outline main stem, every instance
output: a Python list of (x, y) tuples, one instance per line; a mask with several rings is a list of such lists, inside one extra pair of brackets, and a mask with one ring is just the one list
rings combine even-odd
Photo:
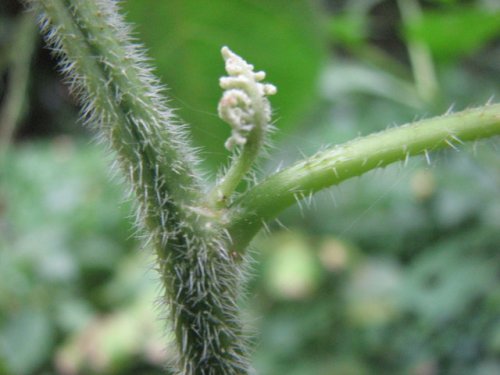
[(267, 178), (255, 186), (233, 203), (231, 209), (233, 213), (228, 230), (232, 238), (233, 251), (243, 252), (253, 237), (265, 222), (275, 217), (284, 209), (294, 204), (299, 200), (320, 190), (339, 183), (352, 177), (359, 176), (375, 168), (382, 167), (397, 161), (403, 161), (414, 155), (425, 154), (435, 150), (458, 146), (463, 142), (500, 135), (500, 104), (495, 104), (429, 119), (384, 131), (354, 140), (317, 154)]
[(165, 290), (165, 301), (168, 306), (179, 352), (178, 372), (187, 375), (247, 374), (249, 368), (246, 344), (238, 314), (238, 300), (241, 269), (228, 250), (229, 239), (218, 222), (216, 213), (206, 208), (203, 187), (205, 183), (198, 172), (194, 148), (190, 146), (184, 127), (179, 124), (166, 104), (156, 79), (152, 74), (140, 47), (131, 41), (128, 28), (119, 14), (114, 0), (27, 0), (38, 13), (47, 41), (61, 58), (60, 67), (83, 106), (83, 116), (116, 156), (118, 166), (129, 182), (138, 208), (138, 223), (150, 240), (157, 254), (157, 265)]

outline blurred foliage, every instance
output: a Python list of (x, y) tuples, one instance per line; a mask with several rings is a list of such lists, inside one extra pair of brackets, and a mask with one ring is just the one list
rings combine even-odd
[[(500, 11), (492, 11), (488, 9), (482, 9), (467, 5), (426, 12), (422, 19), (406, 26), (406, 38), (422, 41), (428, 45), (436, 59), (447, 61), (452, 61), (457, 58), (470, 54), (478, 50), (499, 35), (500, 31)], [(457, 32), (457, 30), (467, 30), (466, 33)]]
[[(500, 373), (500, 170), (498, 139), (430, 155), (431, 165), (423, 158), (379, 170), (321, 193), (309, 203), (288, 210), (256, 242), (244, 314), (256, 341), (255, 364), (260, 374), (324, 375), (403, 374), (421, 375), (454, 374), (490, 375)], [(457, 109), (486, 103), (500, 88), (498, 1), (421, 1), (422, 17), (416, 24), (401, 23), (396, 2), (379, 0), (307, 1), (264, 1), (250, 0), (201, 2), (189, 1), (125, 1), (128, 18), (137, 22), (137, 35), (144, 41), (183, 118), (196, 125), (195, 138), (213, 164), (226, 157), (222, 147), (228, 128), (214, 116), (220, 91), (216, 83), (224, 68), (218, 51), (225, 43), (266, 72), (280, 90), (273, 102), (277, 121), (276, 146), (262, 171), (270, 172), (328, 144), (335, 144), (395, 124), (446, 111), (453, 103)], [(154, 302), (160, 292), (148, 250), (141, 250), (132, 225), (131, 208), (119, 183), (109, 177), (110, 157), (99, 147), (83, 140), (75, 122), (74, 104), (56, 75), (46, 50), (39, 50), (33, 68), (29, 106), (17, 140), (0, 167), (0, 374), (160, 374), (172, 356), (159, 311)], [(441, 95), (430, 104), (418, 97), (406, 51), (407, 39), (417, 39), (429, 47), (434, 60)], [(0, 2), (0, 107), (5, 97), (9, 75), (3, 52), (12, 49), (11, 38), (20, 10), (14, 0)], [(42, 141), (29, 136), (51, 135)]]
[[(58, 373), (71, 374), (83, 369), (97, 373), (113, 369), (118, 356), (120, 370), (134, 362), (133, 356), (149, 356), (157, 362), (165, 357), (160, 333), (163, 329), (151, 307), (155, 298), (155, 280), (145, 273), (149, 263), (144, 254), (138, 253), (138, 246), (133, 234), (129, 205), (124, 203), (122, 189), (115, 183), (110, 183), (108, 165), (102, 161), (108, 159), (94, 146), (73, 144), (70, 139), (60, 138), (49, 144), (37, 144), (21, 147), (5, 161), (0, 191), (1, 199), (0, 273), (2, 277), (0, 288), (0, 364), (0, 373), (11, 374), (37, 373), (48, 364), (57, 368)], [(123, 281), (125, 271), (127, 282)]]
[(137, 24), (137, 33), (146, 45), (162, 80), (168, 84), (173, 107), (179, 108), (178, 113), (191, 127), (195, 143), (203, 147), (203, 159), (212, 163), (224, 161), (227, 155), (222, 146), (231, 129), (218, 118), (216, 110), (221, 94), (217, 79), (224, 74), (220, 48), (225, 45), (254, 64), (257, 70), (265, 70), (271, 82), (279, 88), (280, 96), (273, 97), (272, 104), (279, 117), (280, 129), (291, 129), (298, 124), (297, 118), (304, 115), (304, 110), (312, 104), (317, 78), (324, 54), (324, 44), (318, 27), (316, 10), (309, 1), (265, 0), (234, 1), (216, 0), (205, 2), (194, 0), (177, 0), (160, 2), (153, 0), (125, 2), (125, 8), (129, 20)]
[(500, 368), (498, 345), (500, 294), (499, 280), (500, 264), (500, 174), (497, 149), (483, 145), (474, 158), (471, 149), (464, 155), (438, 155), (430, 169), (423, 160), (412, 161), (404, 170), (396, 166), (372, 173), (356, 181), (350, 181), (313, 201), (312, 206), (292, 209), (280, 218), (282, 224), (273, 226), (276, 232), (261, 239), (255, 247), (259, 249), (258, 263), (262, 264), (262, 277), (256, 277), (255, 293), (249, 307), (262, 319), (258, 329), (261, 333), (256, 360), (264, 374), (407, 374), (495, 374)]

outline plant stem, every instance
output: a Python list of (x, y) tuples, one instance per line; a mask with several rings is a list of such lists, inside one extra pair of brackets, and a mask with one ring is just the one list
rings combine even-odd
[[(430, 103), (434, 100), (438, 91), (438, 85), (431, 53), (427, 45), (423, 42), (419, 40), (410, 40), (407, 41), (408, 45), (408, 51), (412, 67), (416, 87), (421, 97), (425, 102)], [(418, 3), (416, 0), (398, 0), (398, 4), (404, 24), (408, 25), (412, 23), (419, 22), (422, 18), (422, 12)]]
[(356, 139), (315, 155), (265, 179), (235, 201), (231, 208), (233, 215), (230, 220), (229, 232), (232, 238), (233, 251), (243, 252), (253, 237), (266, 221), (276, 217), (278, 213), (305, 197), (318, 191), (376, 168), (385, 166), (397, 161), (402, 161), (414, 155), (421, 154), (448, 147), (452, 147), (463, 142), (500, 135), (500, 103), (424, 120)]
[(17, 25), (16, 33), (13, 39), (9, 53), (9, 61), (8, 65), (10, 69), (4, 102), (0, 109), (0, 161), (1, 161), (14, 134), (17, 125), (21, 119), (23, 113), (22, 109), (28, 86), (31, 61), (36, 39), (36, 30), (33, 13), (25, 13), (20, 18)]
[[(222, 106), (223, 113), (229, 119), (238, 113), (232, 129), (238, 131), (228, 144), (244, 145), (241, 154), (235, 159), (226, 176), (209, 196), (208, 203), (203, 190), (204, 181), (198, 171), (195, 150), (190, 144), (183, 126), (179, 125), (169, 108), (139, 46), (134, 44), (113, 0), (24, 0), (39, 12), (42, 28), (48, 42), (62, 59), (60, 66), (83, 107), (83, 116), (115, 154), (118, 166), (126, 177), (136, 198), (139, 224), (151, 241), (157, 254), (157, 265), (165, 290), (165, 302), (169, 306), (179, 354), (178, 369), (183, 375), (249, 374), (247, 345), (238, 312), (238, 300), (242, 278), (241, 255), (264, 221), (271, 219), (298, 199), (349, 178), (405, 158), (462, 142), (500, 134), (500, 104), (492, 105), (423, 121), (358, 139), (320, 153), (264, 180), (233, 202), (227, 201), (253, 163), (262, 145), (271, 110), (265, 96), (276, 92), (274, 86), (266, 84), (244, 93), (237, 90), (250, 82), (234, 76), (240, 69), (227, 69), (231, 76), (220, 81), (229, 91), (226, 104), (233, 102), (241, 109), (247, 105), (246, 94), (259, 103), (248, 112), (228, 112), (231, 108)], [(265, 78), (263, 72), (253, 73), (253, 68), (248, 64), (248, 75), (254, 74), (254, 84)], [(256, 113), (261, 117), (253, 122), (246, 117)]]
[(227, 47), (223, 47), (221, 51), (226, 64), (227, 77), (221, 78), (220, 82), (221, 86), (225, 91), (218, 107), (220, 117), (232, 126), (232, 135), (226, 142), (226, 147), (231, 149), (236, 145), (242, 146), (242, 151), (233, 156), (231, 165), (225, 176), (217, 183), (208, 196), (208, 205), (217, 209), (226, 208), (229, 200), (239, 184), (252, 167), (260, 153), (270, 128), (271, 110), (270, 104), (266, 96), (276, 94), (276, 87), (270, 84), (260, 83), (266, 77), (264, 72), (254, 72), (254, 66), (249, 64)]
[(140, 46), (132, 43), (128, 28), (118, 12), (115, 0), (26, 0), (38, 11), (47, 41), (62, 59), (60, 66), (83, 107), (83, 116), (115, 154), (119, 168), (127, 178), (135, 197), (138, 208), (138, 223), (153, 245), (157, 255), (157, 265), (165, 290), (165, 301), (169, 309), (179, 354), (178, 369), (184, 375), (246, 374), (249, 368), (245, 337), (242, 332), (237, 303), (242, 277), (241, 266), (237, 264), (228, 249), (228, 239), (213, 211), (206, 208), (202, 187), (205, 183), (197, 169), (196, 152), (189, 142), (184, 126), (180, 125), (167, 106), (156, 79), (152, 74)]
[(224, 176), (208, 195), (209, 206), (219, 209), (227, 207), (228, 199), (236, 189), (245, 176), (253, 166), (262, 148), (263, 140), (267, 129), (267, 120), (262, 116), (257, 116), (259, 123), (257, 123), (247, 137), (247, 141), (239, 154), (233, 156), (233, 160), (229, 169)]

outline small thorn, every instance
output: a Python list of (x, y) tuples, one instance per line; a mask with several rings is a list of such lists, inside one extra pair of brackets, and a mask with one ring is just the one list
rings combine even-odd
[(464, 142), (459, 139), (456, 135), (451, 135), (450, 137), (456, 142), (462, 145), (464, 145)]
[(335, 197), (335, 195), (333, 191), (333, 189), (328, 189), (328, 193), (332, 200), (335, 207), (339, 206), (338, 205), (338, 203)]
[(275, 221), (279, 227), (280, 226), (283, 229), (287, 231), (289, 231), (289, 228), (284, 225), (279, 219), (275, 219)]
[(302, 218), (304, 218), (304, 212), (303, 207), (301, 203), (301, 199), (298, 194), (299, 193), (295, 193), (294, 196), (295, 199), (299, 208), (300, 213)]
[(477, 140), (473, 142), (472, 149), (474, 157), (477, 157), (477, 148), (478, 142)]
[(407, 167), (410, 157), (410, 153), (408, 152), (406, 152), (406, 153), (403, 165), (405, 167)]
[(336, 178), (339, 178), (339, 175), (337, 170), (334, 166), (332, 169), (334, 174), (335, 174)]
[(269, 227), (266, 221), (263, 220), (262, 223), (262, 225), (266, 234), (270, 234), (271, 232)]
[(453, 113), (454, 108), (455, 104), (453, 103), (452, 103), (446, 112), (445, 115), (451, 115), (449, 114)]
[(427, 163), (430, 167), (431, 163), (430, 156), (428, 151), (427, 148), (424, 152), (425, 158), (427, 162)]
[(448, 139), (445, 140), (445, 141), (447, 145), (454, 149), (455, 151), (459, 151), (459, 149)]
[(309, 207), (312, 207), (313, 199), (313, 192), (311, 191), (308, 196), (307, 198), (307, 202)]
[(279, 173), (282, 169), (283, 164), (283, 160), (281, 160), (278, 165), (275, 171), (275, 173)]

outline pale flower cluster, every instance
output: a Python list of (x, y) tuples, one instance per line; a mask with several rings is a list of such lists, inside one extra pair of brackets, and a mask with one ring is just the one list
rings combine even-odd
[(275, 86), (271, 84), (261, 83), (265, 78), (265, 72), (261, 71), (257, 72), (253, 72), (254, 66), (249, 64), (239, 56), (234, 53), (227, 47), (223, 47), (221, 51), (225, 62), (225, 66), (228, 76), (220, 78), (220, 86), (225, 90), (218, 106), (218, 112), (220, 117), (225, 121), (230, 124), (232, 131), (231, 137), (225, 142), (225, 147), (230, 150), (237, 145), (244, 145), (247, 141), (247, 136), (255, 126), (267, 126), (271, 119), (271, 111), (270, 104), (266, 96), (275, 94), (277, 90)]

